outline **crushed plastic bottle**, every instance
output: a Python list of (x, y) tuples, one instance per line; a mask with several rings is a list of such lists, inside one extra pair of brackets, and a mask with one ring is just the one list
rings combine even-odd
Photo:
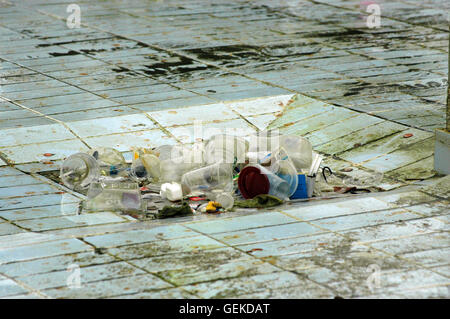
[(212, 165), (202, 167), (188, 172), (184, 174), (181, 179), (181, 183), (186, 186), (192, 191), (201, 191), (208, 192), (214, 189), (218, 189), (219, 188), (230, 192), (233, 188), (233, 177), (232, 164), (224, 163), (217, 163)]
[(144, 210), (144, 202), (142, 199), (139, 186), (137, 183), (123, 182), (107, 182), (103, 181), (101, 182), (94, 182), (90, 185), (87, 196), (88, 196), (88, 200), (84, 202), (84, 208), (93, 211), (117, 210), (126, 211), (139, 211)]

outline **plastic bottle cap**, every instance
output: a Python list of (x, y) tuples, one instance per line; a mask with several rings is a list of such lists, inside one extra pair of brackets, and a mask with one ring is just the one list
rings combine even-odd
[(260, 194), (268, 194), (270, 187), (270, 183), (267, 176), (264, 174), (262, 174), (259, 168), (252, 166), (246, 166), (240, 173), (238, 180), (238, 187), (243, 197), (246, 199), (252, 198)]

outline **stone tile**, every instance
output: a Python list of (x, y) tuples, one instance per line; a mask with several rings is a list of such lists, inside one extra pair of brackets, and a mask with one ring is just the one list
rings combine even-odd
[(250, 127), (248, 123), (244, 120), (239, 118), (240, 119), (224, 120), (211, 123), (206, 127), (200, 123), (192, 125), (188, 125), (175, 127), (170, 127), (166, 129), (176, 138), (183, 143), (192, 143), (199, 140), (207, 140), (212, 136), (218, 134), (223, 134), (239, 136), (245, 136), (253, 134), (257, 131), (254, 128)]
[(71, 264), (64, 270), (47, 273), (30, 275), (25, 277), (19, 277), (18, 280), (38, 290), (42, 290), (51, 288), (68, 287), (72, 286), (74, 282), (70, 280), (79, 272), (81, 286), (88, 283), (123, 277), (131, 277), (137, 275), (144, 274), (145, 272), (130, 265), (124, 262), (115, 262), (110, 264), (91, 266), (74, 269), (70, 268)]
[(327, 233), (319, 235), (307, 236), (291, 238), (266, 242), (235, 246), (239, 249), (257, 257), (263, 257), (285, 255), (313, 250), (325, 243), (329, 241), (335, 240), (340, 236), (332, 233)]
[(1, 272), (11, 277), (21, 277), (38, 274), (55, 272), (56, 271), (62, 271), (67, 270), (68, 266), (72, 264), (76, 264), (80, 267), (83, 267), (102, 264), (107, 264), (118, 260), (107, 254), (99, 254), (92, 251), (90, 252), (85, 252), (62, 255), (26, 261), (9, 263), (0, 266), (0, 272)]
[(161, 226), (143, 230), (133, 230), (95, 236), (90, 236), (83, 239), (97, 247), (113, 247), (126, 245), (137, 244), (155, 241), (172, 239), (174, 238), (189, 237), (197, 235), (196, 233), (191, 230), (179, 225), (171, 225), (167, 226)]
[[(2, 151), (11, 163), (23, 163), (41, 161), (48, 161), (66, 158), (74, 153), (87, 151), (88, 147), (79, 140), (77, 138), (68, 140), (52, 142), (48, 142), (23, 146), (13, 146), (6, 149), (2, 149)], [(50, 153), (55, 154), (50, 158), (44, 156), (45, 153)]]
[(450, 243), (450, 234), (446, 232), (439, 232), (437, 233), (430, 233), (416, 236), (412, 236), (404, 238), (398, 238), (391, 240), (381, 241), (371, 244), (372, 247), (397, 255), (418, 252), (428, 250), (441, 248), (445, 248), (449, 247)]
[(167, 255), (160, 257), (146, 258), (132, 261), (132, 263), (149, 271), (156, 274), (164, 279), (177, 285), (182, 285), (228, 278), (253, 275), (273, 272), (279, 270), (269, 264), (251, 257), (231, 248), (223, 248), (221, 249), (197, 250), (190, 252)]
[(185, 291), (181, 288), (170, 288), (172, 289), (157, 290), (150, 292), (142, 292), (134, 294), (129, 294), (116, 296), (111, 299), (197, 299), (197, 297)]
[(77, 135), (83, 138), (88, 137), (121, 133), (136, 131), (140, 131), (152, 129), (156, 127), (152, 121), (143, 114), (134, 114), (130, 115), (118, 116), (98, 119), (77, 121), (71, 122), (67, 124)]
[(24, 144), (33, 144), (38, 143), (72, 139), (75, 138), (73, 134), (63, 126), (60, 124), (53, 124), (51, 125), (44, 125), (32, 127), (6, 129), (0, 130), (0, 137), (2, 140), (2, 147), (9, 147)]
[(42, 291), (47, 295), (54, 298), (74, 299), (97, 298), (105, 298), (122, 295), (126, 292), (131, 295), (146, 291), (150, 291), (172, 287), (173, 286), (152, 275), (143, 274), (143, 275), (130, 276), (119, 278), (87, 283), (81, 285), (81, 288), (73, 289), (67, 287), (54, 289), (49, 289)]
[(450, 265), (450, 248), (436, 248), (438, 249), (433, 249), (408, 253), (401, 255), (401, 257), (405, 258), (414, 262), (424, 265), (428, 267), (432, 267), (444, 265)]
[(241, 277), (225, 280), (220, 280), (208, 283), (202, 283), (194, 285), (184, 286), (182, 287), (189, 292), (194, 293), (203, 298), (233, 298), (243, 296), (249, 294), (253, 295), (258, 293), (262, 294), (280, 289), (287, 289), (291, 288), (295, 291), (301, 290), (301, 286), (309, 290), (317, 290), (321, 293), (326, 293), (323, 288), (309, 281), (289, 272), (276, 272), (274, 273), (264, 274), (247, 277)]
[(387, 211), (380, 211), (357, 214), (346, 216), (342, 216), (317, 220), (313, 221), (312, 223), (320, 227), (334, 231), (339, 231), (356, 228), (371, 226), (388, 223), (402, 222), (409, 219), (416, 219), (419, 217), (417, 215), (406, 210), (402, 209), (394, 209)]
[(313, 220), (344, 215), (348, 215), (381, 210), (388, 209), (392, 207), (383, 201), (379, 200), (378, 197), (366, 197), (362, 198), (348, 199), (332, 203), (325, 202), (312, 205), (299, 205), (295, 207), (284, 209), (283, 211), (288, 214), (304, 220)]
[(113, 213), (107, 212), (99, 212), (97, 213), (91, 213), (83, 215), (69, 215), (57, 217), (51, 217), (43, 219), (34, 219), (30, 220), (16, 221), (16, 224), (24, 228), (28, 229), (32, 231), (43, 231), (55, 229), (71, 228), (76, 227), (80, 227), (103, 224), (118, 223), (122, 223), (127, 221), (126, 219), (119, 216)]
[(61, 192), (58, 189), (48, 184), (40, 184), (33, 185), (17, 186), (12, 186), (5, 188), (0, 188), (0, 199), (4, 199), (22, 197), (35, 196), (52, 194)]
[(255, 116), (247, 116), (246, 119), (252, 124), (257, 127), (260, 131), (264, 131), (270, 124), (272, 122), (276, 119), (277, 119), (276, 113), (270, 113), (266, 114), (263, 114)]
[(11, 221), (16, 221), (32, 219), (37, 219), (49, 217), (60, 217), (63, 215), (77, 215), (79, 207), (79, 202), (73, 202), (59, 205), (44, 206), (42, 207), (29, 208), (10, 210), (0, 211), (0, 217), (4, 218)]
[(240, 114), (244, 116), (250, 116), (271, 113), (279, 112), (283, 110), (283, 106), (287, 105), (289, 100), (294, 96), (292, 95), (283, 95), (279, 96), (276, 96), (265, 98), (250, 99), (242, 101), (235, 101), (225, 102), (228, 107), (236, 111)]
[(33, 245), (25, 246), (14, 248), (8, 248), (0, 251), (0, 262), (5, 263), (21, 261), (53, 256), (92, 250), (92, 247), (78, 240), (74, 239), (67, 239), (65, 240), (61, 240), (45, 243), (41, 243)]
[(341, 232), (343, 234), (359, 242), (375, 242), (383, 240), (405, 237), (428, 233), (435, 232), (440, 232), (448, 230), (448, 226), (443, 222), (433, 218), (421, 218), (423, 219), (408, 220), (391, 224), (386, 224), (370, 226), (368, 227)]
[(1, 177), (22, 175), (24, 173), (22, 173), (18, 170), (8, 166), (6, 167), (0, 167), (0, 175)]
[(5, 279), (1, 277), (0, 278), (0, 297), (4, 297), (16, 295), (23, 293), (27, 293), (28, 292), (26, 289), (19, 285), (17, 283), (10, 279)]
[(262, 214), (256, 214), (245, 216), (239, 216), (231, 218), (185, 224), (186, 226), (194, 230), (207, 234), (211, 234), (235, 231), (262, 227), (265, 226), (279, 225), (297, 221), (295, 219), (276, 212), (269, 212)]
[(177, 143), (174, 139), (168, 136), (160, 130), (150, 130), (146, 131), (141, 131), (126, 133), (109, 135), (105, 135), (93, 137), (84, 138), (84, 141), (92, 147), (109, 147), (114, 148), (122, 152), (129, 151), (133, 148), (143, 147), (146, 148), (152, 148), (160, 145), (169, 144), (171, 145)]
[(0, 236), (2, 236), (14, 234), (24, 232), (24, 230), (12, 224), (5, 222), (0, 222)]
[(433, 139), (426, 139), (415, 144), (405, 149), (399, 149), (393, 152), (386, 155), (381, 156), (364, 163), (364, 166), (381, 172), (385, 172), (393, 170), (418, 161), (427, 157), (434, 153), (434, 143)]
[(196, 121), (200, 124), (205, 124), (210, 122), (214, 122), (238, 118), (239, 116), (227, 108), (222, 102), (218, 104), (211, 104), (181, 108), (174, 110), (148, 112), (148, 114), (160, 124), (165, 127), (177, 126), (182, 125), (190, 124)]
[(4, 187), (17, 186), (28, 185), (39, 184), (43, 182), (31, 176), (27, 175), (14, 175), (12, 176), (8, 176), (0, 177), (0, 188)]
[(72, 203), (79, 202), (81, 199), (69, 194), (65, 193), (63, 194), (51, 194), (45, 195), (24, 197), (18, 198), (4, 199), (0, 199), (0, 211), (5, 210), (10, 210), (28, 208), (40, 207), (52, 205), (63, 205), (67, 203)]
[(391, 207), (403, 207), (412, 206), (424, 203), (430, 203), (432, 206), (432, 202), (436, 201), (436, 198), (429, 195), (423, 192), (419, 191), (410, 191), (408, 192), (397, 192), (381, 194), (377, 194), (376, 198), (381, 201), (387, 202)]
[(109, 248), (108, 252), (123, 259), (134, 259), (157, 256), (172, 254), (177, 254), (174, 256), (178, 257), (180, 253), (187, 252), (209, 250), (224, 247), (225, 245), (217, 241), (204, 236), (193, 236), (195, 237), (178, 238), (166, 240), (154, 241), (138, 244), (123, 246), (116, 248)]
[[(411, 145), (416, 142), (423, 140), (429, 137), (431, 137), (431, 133), (421, 131), (414, 129), (409, 129), (404, 131), (372, 142), (360, 147), (355, 148), (349, 151), (345, 152), (340, 155), (343, 159), (356, 163), (361, 163), (369, 160), (379, 156), (382, 156), (396, 150), (401, 146), (406, 148), (406, 145)], [(403, 137), (405, 133), (410, 133), (414, 135), (408, 139)]]
[(428, 217), (435, 216), (439, 216), (447, 214), (450, 212), (449, 205), (448, 201), (433, 201), (435, 202), (426, 203), (407, 207), (408, 210)]
[(301, 223), (292, 223), (283, 225), (263, 227), (222, 233), (211, 235), (215, 238), (230, 245), (238, 245), (263, 242), (283, 239), (292, 237), (296, 237), (314, 235), (324, 231), (309, 224), (300, 222)]

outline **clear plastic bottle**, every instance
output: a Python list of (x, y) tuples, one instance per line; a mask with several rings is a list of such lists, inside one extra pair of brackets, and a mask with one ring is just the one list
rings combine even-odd
[(117, 210), (126, 211), (140, 211), (144, 209), (144, 202), (142, 199), (139, 187), (137, 183), (106, 181), (94, 182), (90, 185), (88, 193), (88, 199), (84, 204), (84, 209), (95, 211)]

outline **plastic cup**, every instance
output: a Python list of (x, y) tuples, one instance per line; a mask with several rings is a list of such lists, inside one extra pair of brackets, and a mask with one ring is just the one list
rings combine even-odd
[(263, 131), (258, 134), (249, 136), (249, 145), (248, 152), (270, 152), (279, 148), (281, 141), (281, 136), (277, 132), (269, 131)]
[(203, 191), (207, 192), (219, 188), (229, 191), (232, 190), (233, 184), (233, 172), (231, 164), (223, 163), (217, 163), (215, 164), (199, 168), (188, 172), (183, 175), (181, 179), (182, 184), (186, 186), (192, 191)]
[(244, 168), (239, 175), (238, 184), (239, 189), (243, 197), (247, 199), (262, 194), (269, 194), (277, 197), (281, 199), (288, 199), (290, 192), (290, 185), (283, 179), (264, 167), (258, 164), (249, 165)]
[(280, 148), (284, 148), (297, 171), (305, 170), (309, 170), (312, 162), (312, 145), (307, 139), (300, 136), (292, 135), (282, 135), (270, 131), (268, 132), (263, 132), (258, 135), (254, 135), (250, 137), (249, 152), (264, 152), (268, 151), (271, 152)]
[(307, 139), (300, 136), (292, 135), (282, 135), (280, 139), (280, 147), (284, 148), (295, 166), (296, 170), (299, 171), (303, 170), (307, 171), (311, 168), (313, 154), (312, 145)]
[(166, 147), (163, 153), (160, 153), (160, 181), (164, 183), (169, 182), (180, 182), (183, 174), (200, 167), (204, 165), (203, 156), (203, 145), (194, 144), (191, 148), (184, 146), (177, 145), (170, 148)]
[(298, 180), (297, 171), (295, 166), (288, 155), (284, 148), (281, 148), (276, 151), (270, 154), (270, 166), (269, 170), (271, 171), (284, 180), (289, 184), (289, 197), (293, 195), (297, 189), (298, 185)]
[(155, 155), (151, 154), (142, 154), (140, 158), (146, 170), (147, 171), (152, 182), (158, 182), (160, 178), (161, 174), (160, 169), (160, 160)]
[(222, 134), (218, 134), (211, 137), (207, 143), (205, 149), (205, 160), (207, 164), (211, 164), (221, 162), (231, 164), (235, 166), (245, 163), (245, 157), (248, 147), (248, 142), (244, 139), (240, 137)]
[(184, 158), (180, 156), (179, 158), (171, 159), (164, 160), (160, 162), (160, 181), (164, 183), (167, 182), (180, 182), (182, 177), (185, 173), (200, 167), (203, 165), (196, 163), (189, 163), (183, 162)]
[(92, 182), (97, 180), (100, 176), (100, 168), (98, 163), (96, 159), (92, 156), (85, 153), (75, 153), (67, 158), (63, 163), (60, 170), (60, 177), (65, 186), (71, 189), (80, 190), (87, 189)]

